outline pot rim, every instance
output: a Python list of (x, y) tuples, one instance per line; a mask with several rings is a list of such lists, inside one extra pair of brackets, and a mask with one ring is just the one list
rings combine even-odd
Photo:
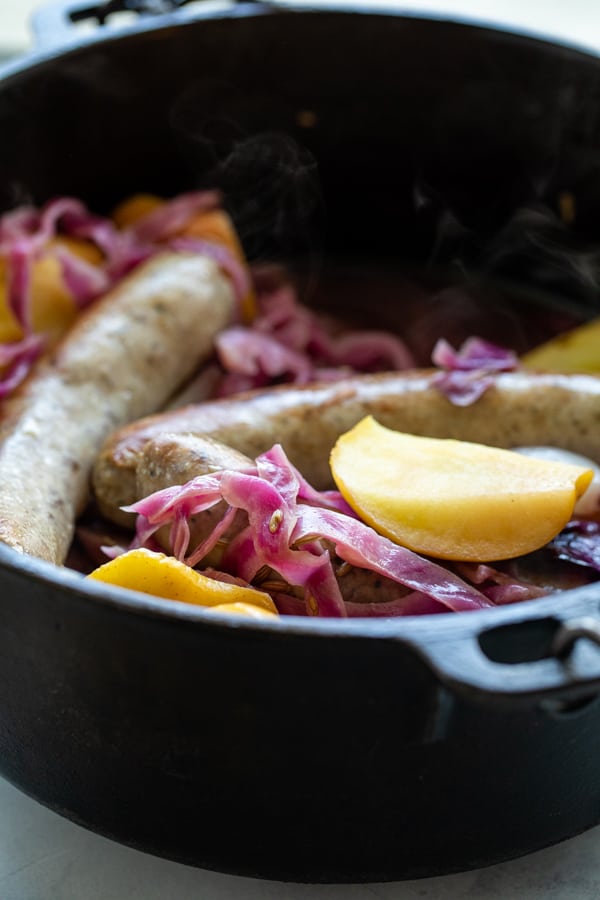
[(118, 42), (148, 32), (165, 31), (212, 19), (230, 19), (279, 15), (364, 15), (399, 18), (494, 33), (507, 39), (516, 39), (573, 53), (591, 60), (600, 60), (600, 44), (587, 43), (578, 38), (566, 36), (561, 32), (515, 22), (506, 16), (452, 10), (432, 2), (425, 8), (411, 6), (411, 0), (305, 0), (216, 0), (212, 2), (186, 5), (172, 11), (149, 15), (140, 14), (138, 20), (117, 29), (98, 24), (92, 31), (86, 33), (77, 28), (69, 17), (72, 12), (91, 9), (89, 0), (48, 0), (31, 15), (31, 26), (34, 37), (33, 47), (25, 55), (0, 64), (0, 81), (58, 57), (71, 54), (96, 44)]
[[(315, 617), (281, 616), (271, 620), (221, 614), (203, 607), (158, 597), (96, 581), (89, 581), (79, 572), (22, 554), (0, 543), (0, 585), (3, 571), (61, 593), (61, 598), (77, 604), (93, 602), (98, 609), (148, 620), (155, 620), (223, 636), (235, 636), (240, 640), (310, 640), (318, 642), (336, 640), (385, 640), (416, 654), (445, 686), (454, 692), (465, 693), (481, 702), (538, 704), (542, 702), (574, 703), (596, 697), (600, 688), (600, 616), (600, 583), (556, 593), (543, 598), (468, 613), (377, 618), (328, 619)], [(532, 626), (554, 631), (546, 652), (518, 662), (498, 661), (488, 654), (481, 639), (492, 632)], [(559, 644), (566, 647), (566, 652), (559, 652)]]
[(345, 619), (287, 615), (274, 619), (257, 619), (220, 614), (212, 609), (189, 603), (164, 598), (90, 579), (75, 570), (26, 555), (0, 543), (0, 571), (23, 576), (49, 587), (62, 589), (72, 597), (90, 598), (103, 606), (123, 610), (136, 615), (181, 621), (219, 627), (231, 625), (235, 630), (266, 631), (326, 637), (406, 638), (431, 637), (434, 632), (453, 637), (489, 626), (504, 625), (569, 613), (594, 612), (600, 608), (600, 582), (578, 588), (556, 592), (547, 596), (506, 605), (458, 613), (398, 616), (392, 617), (354, 617)]

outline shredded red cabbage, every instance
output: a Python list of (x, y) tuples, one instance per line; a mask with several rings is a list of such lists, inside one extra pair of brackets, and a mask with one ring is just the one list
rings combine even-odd
[(162, 242), (181, 231), (194, 215), (215, 209), (220, 206), (221, 198), (219, 192), (212, 190), (182, 193), (181, 194), (142, 217), (131, 227), (130, 232), (137, 243), (155, 243)]
[(497, 371), (510, 371), (517, 367), (518, 361), (513, 351), (496, 345), (478, 337), (471, 337), (466, 340), (457, 352), (445, 339), (438, 340), (432, 352), (432, 361), (441, 368), (453, 370), (468, 371), (476, 370)]
[(354, 372), (371, 372), (383, 370), (400, 370), (414, 367), (415, 361), (410, 351), (400, 338), (381, 331), (363, 330), (336, 334), (332, 325), (300, 303), (293, 285), (280, 276), (269, 283), (256, 282), (258, 312), (250, 327), (235, 326), (223, 331), (216, 341), (217, 356), (225, 373), (218, 390), (219, 397), (279, 382), (301, 384), (321, 380), (339, 380)]
[[(31, 284), (33, 263), (43, 254), (54, 256), (60, 262), (62, 279), (73, 300), (81, 309), (94, 301), (137, 266), (165, 248), (178, 252), (200, 253), (211, 257), (229, 278), (240, 304), (256, 287), (258, 314), (250, 327), (234, 326), (220, 334), (215, 349), (224, 374), (215, 392), (221, 396), (282, 381), (300, 384), (315, 380), (337, 380), (351, 373), (410, 368), (416, 365), (411, 353), (400, 339), (384, 332), (371, 330), (335, 334), (333, 328), (299, 302), (294, 287), (280, 276), (269, 284), (253, 285), (250, 273), (226, 245), (180, 234), (194, 215), (217, 208), (221, 198), (216, 190), (182, 194), (156, 208), (121, 230), (110, 219), (93, 215), (81, 201), (67, 196), (52, 201), (40, 209), (25, 205), (0, 217), (0, 255), (6, 262), (8, 303), (26, 338), (32, 334)], [(94, 266), (54, 239), (58, 234), (87, 241), (101, 253), (102, 262)], [(0, 379), (1, 394), (8, 394), (27, 374), (35, 358), (28, 354)]]
[[(359, 602), (345, 601), (346, 615), (350, 618), (386, 618), (415, 615), (450, 613), (449, 608), (419, 592), (410, 592), (393, 600), (382, 602)], [(310, 614), (304, 602), (296, 597), (285, 593), (273, 592), (272, 598), (280, 614), (287, 615), (306, 616)]]
[(595, 521), (581, 520), (572, 520), (548, 545), (549, 550), (560, 559), (588, 567), (600, 572), (600, 523)]
[(28, 206), (21, 206), (2, 215), (0, 219), (0, 252), (4, 252), (9, 245), (15, 240), (31, 234), (37, 226), (39, 219), (39, 213), (34, 207)]
[(431, 611), (432, 606), (454, 611), (479, 609), (494, 605), (485, 595), (442, 566), (424, 558), (380, 535), (349, 512), (344, 500), (336, 491), (318, 492), (307, 483), (289, 462), (282, 448), (278, 444), (268, 452), (258, 457), (253, 467), (244, 471), (226, 470), (196, 478), (184, 485), (161, 490), (127, 508), (138, 515), (135, 546), (142, 546), (162, 527), (170, 524), (172, 553), (189, 564), (197, 564), (218, 537), (211, 536), (211, 543), (189, 551), (189, 517), (224, 500), (228, 506), (227, 521), (218, 528), (219, 537), (225, 531), (235, 510), (244, 510), (249, 524), (233, 538), (223, 558), (224, 571), (249, 583), (267, 566), (288, 584), (303, 589), (305, 607), (309, 614), (334, 617), (348, 616), (350, 612), (342, 597), (328, 548), (333, 545), (338, 557), (351, 565), (370, 570), (411, 589), (410, 600), (400, 596), (395, 603), (381, 604), (381, 615), (413, 614)]
[(111, 280), (107, 272), (103, 269), (90, 263), (73, 253), (65, 247), (57, 246), (54, 253), (61, 265), (61, 272), (64, 283), (80, 308), (83, 308), (109, 289)]
[(32, 246), (25, 239), (17, 238), (6, 251), (7, 265), (7, 297), (8, 305), (26, 335), (31, 332), (30, 289), (31, 260)]
[(432, 353), (432, 362), (444, 370), (436, 375), (433, 381), (436, 388), (456, 406), (467, 406), (477, 401), (493, 384), (493, 373), (514, 370), (518, 367), (518, 359), (513, 351), (496, 345), (477, 337), (473, 337), (466, 340), (457, 352), (444, 338), (437, 341)]
[(284, 379), (297, 384), (304, 384), (311, 381), (313, 367), (308, 356), (287, 347), (276, 338), (255, 329), (238, 326), (226, 329), (217, 336), (215, 344), (220, 363), (231, 376), (226, 383), (226, 388), (221, 387), (221, 394), (227, 394), (266, 385), (275, 379)]
[(30, 334), (20, 341), (8, 344), (0, 344), (0, 365), (3, 369), (3, 374), (0, 380), (0, 399), (8, 396), (25, 378), (34, 362), (40, 355), (43, 349), (45, 340), (43, 335)]
[(432, 381), (437, 390), (441, 392), (453, 405), (462, 407), (472, 405), (493, 385), (493, 378), (483, 371), (458, 371), (441, 372), (435, 375)]
[(472, 583), (478, 586), (482, 593), (486, 596), (496, 605), (502, 605), (542, 597), (548, 593), (547, 589), (518, 578), (514, 575), (500, 570), (487, 564), (477, 563), (463, 563), (454, 564), (458, 572)]
[[(0, 380), (0, 396), (6, 396), (25, 378), (42, 348), (42, 337), (33, 343), (31, 284), (33, 263), (43, 254), (53, 256), (59, 261), (64, 284), (78, 306), (82, 308), (95, 300), (141, 263), (167, 248), (177, 251), (197, 252), (211, 256), (230, 277), (238, 297), (242, 300), (249, 288), (249, 275), (226, 248), (208, 241), (186, 240), (176, 236), (195, 214), (215, 208), (219, 202), (219, 195), (212, 190), (181, 195), (141, 218), (131, 227), (119, 230), (111, 220), (94, 215), (77, 199), (66, 197), (53, 200), (40, 209), (29, 206), (20, 207), (0, 217), (0, 256), (6, 263), (7, 302), (23, 332), (24, 340), (16, 348), (9, 368), (5, 367)], [(89, 263), (53, 239), (59, 235), (87, 240), (102, 253), (102, 262), (98, 266)]]

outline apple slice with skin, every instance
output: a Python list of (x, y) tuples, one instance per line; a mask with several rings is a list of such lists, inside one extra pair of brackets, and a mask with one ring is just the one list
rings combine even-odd
[(562, 530), (572, 515), (575, 503), (592, 481), (594, 471), (582, 467), (526, 457), (512, 451), (449, 439), (432, 439), (393, 431), (380, 425), (371, 417), (366, 417), (337, 441), (330, 458), (332, 474), (340, 492), (361, 519), (392, 540), (417, 552), (441, 559), (485, 562), (521, 556), (543, 546)]
[(530, 351), (521, 358), (521, 365), (529, 369), (569, 372), (594, 373), (600, 372), (600, 318), (596, 318), (578, 327), (557, 336)]
[(224, 605), (224, 611), (249, 613), (236, 607), (240, 604), (244, 607), (250, 605), (268, 615), (277, 615), (277, 610), (270, 596), (259, 590), (213, 579), (206, 576), (173, 557), (141, 548), (128, 551), (100, 566), (89, 574), (88, 578), (172, 600), (219, 609)]

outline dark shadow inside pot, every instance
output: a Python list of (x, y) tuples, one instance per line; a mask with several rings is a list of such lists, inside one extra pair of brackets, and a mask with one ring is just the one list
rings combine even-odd
[(0, 148), (0, 207), (65, 194), (81, 196), (100, 212), (136, 190), (171, 193), (202, 185), (221, 186), (251, 260), (300, 259), (313, 276), (321, 274), (326, 261), (356, 265), (442, 272), (444, 281), (477, 290), (499, 284), (519, 307), (532, 300), (544, 309), (584, 318), (598, 310), (599, 168), (600, 73), (596, 61), (572, 50), (517, 36), (445, 22), (340, 12), (277, 13), (212, 18), (156, 30), (147, 23), (139, 32), (54, 56), (5, 80), (0, 93), (0, 121), (5, 139)]

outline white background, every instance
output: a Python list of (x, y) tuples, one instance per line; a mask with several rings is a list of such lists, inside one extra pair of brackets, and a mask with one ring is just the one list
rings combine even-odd
[[(201, 871), (159, 860), (120, 846), (83, 830), (37, 804), (0, 779), (0, 900), (186, 900), (343, 900), (378, 898), (382, 900), (507, 900), (597, 900), (600, 896), (600, 827), (565, 843), (523, 859), (475, 872), (415, 882), (353, 886), (307, 886), (260, 882)], [(482, 0), (428, 3), (406, 1), (400, 5), (407, 9), (436, 9), (443, 13), (460, 12), (476, 18), (517, 23), (533, 31), (554, 34), (576, 43), (600, 49), (600, 0)], [(30, 11), (39, 6), (38, 0), (0, 0), (0, 54), (21, 52), (31, 45), (28, 24)]]

